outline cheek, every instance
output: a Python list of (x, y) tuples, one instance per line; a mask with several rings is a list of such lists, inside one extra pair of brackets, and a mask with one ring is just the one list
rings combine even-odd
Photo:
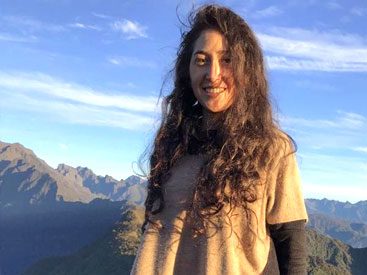
[(201, 70), (200, 70), (196, 68), (190, 68), (190, 75), (191, 85), (193, 89), (197, 88), (199, 87), (202, 80), (202, 74)]

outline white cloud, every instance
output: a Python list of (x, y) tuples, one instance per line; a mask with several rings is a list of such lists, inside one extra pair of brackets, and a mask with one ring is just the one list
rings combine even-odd
[(357, 34), (347, 33), (337, 29), (332, 29), (327, 31), (323, 31), (316, 29), (307, 29), (299, 28), (281, 27), (273, 26), (265, 29), (261, 29), (257, 32), (272, 35), (276, 37), (280, 37), (292, 40), (301, 41), (308, 41), (318, 43), (339, 45), (341, 46), (356, 47), (354, 46), (366, 47), (367, 42), (367, 38)]
[(277, 70), (307, 71), (313, 71), (336, 72), (367, 72), (367, 64), (358, 64), (345, 62), (323, 61), (317, 61), (301, 59), (290, 58), (282, 56), (266, 56), (267, 65), (268, 65), (270, 69)]
[(52, 32), (64, 32), (70, 30), (70, 28), (75, 28), (87, 30), (92, 30), (101, 31), (102, 29), (101, 27), (94, 25), (87, 24), (79, 22), (76, 22), (68, 24), (64, 24), (64, 25), (41, 21), (30, 17), (22, 16), (5, 16), (0, 18), (1, 21), (10, 28), (15, 28), (23, 34), (26, 33)]
[(324, 129), (328, 128), (328, 129), (332, 128), (337, 129), (350, 129), (354, 130), (363, 129), (367, 128), (367, 118), (359, 114), (354, 113), (350, 112), (338, 111), (338, 117), (334, 119), (308, 119), (292, 117), (283, 116), (280, 118), (283, 125), (287, 126), (291, 125), (295, 125), (299, 127), (318, 128)]
[(0, 33), (0, 41), (15, 42), (30, 43), (35, 42), (37, 41), (37, 37), (33, 35), (27, 36), (10, 34), (6, 33)]
[(356, 35), (345, 34), (335, 31), (331, 33), (324, 33), (317, 31), (311, 31), (299, 29), (283, 28), (269, 28), (270, 34), (262, 32), (257, 33), (261, 43), (267, 55), (267, 61), (270, 69), (281, 70), (302, 70), (352, 72), (367, 72), (367, 44), (366, 39)]
[(65, 82), (44, 74), (38, 73), (21, 73), (23, 72), (10, 73), (0, 72), (0, 87), (4, 89), (13, 90), (19, 93), (26, 94), (38, 93), (47, 96), (61, 99), (74, 101), (79, 103), (104, 107), (108, 107), (140, 112), (155, 112), (157, 108), (157, 98), (152, 96), (139, 96), (123, 94), (111, 94), (104, 92), (96, 91), (88, 87), (72, 83)]
[(22, 72), (6, 73), (0, 71), (0, 95), (2, 99), (0, 102), (0, 110), (5, 111), (13, 111), (17, 110), (21, 112), (39, 113), (43, 114), (48, 119), (52, 119), (59, 122), (99, 126), (115, 127), (127, 129), (138, 130), (153, 128), (153, 125), (159, 113), (159, 107), (156, 97), (148, 96), (140, 96), (117, 93), (112, 94), (101, 91), (96, 91), (88, 87), (63, 81), (44, 74), (36, 73), (26, 73)]
[(126, 39), (128, 39), (147, 38), (146, 29), (148, 28), (139, 24), (141, 23), (131, 21), (126, 19), (123, 20), (118, 20), (112, 23), (111, 25), (113, 30), (120, 32), (124, 34)]
[(149, 61), (142, 60), (134, 57), (120, 56), (116, 56), (108, 58), (108, 62), (109, 62), (112, 64), (121, 66), (126, 67), (133, 67), (144, 68), (148, 68), (152, 69), (157, 67), (157, 64), (153, 62)]
[(69, 24), (70, 27), (75, 28), (89, 30), (94, 30), (99, 31), (102, 29), (99, 27), (94, 25), (90, 25), (78, 22), (74, 22), (76, 23)]
[(104, 14), (100, 13), (92, 12), (92, 15), (98, 18), (103, 19), (111, 19), (114, 17)]
[(367, 118), (359, 114), (349, 112), (339, 111), (334, 118), (322, 119), (309, 119), (298, 117), (280, 116), (280, 124), (302, 147), (311, 150), (318, 150), (318, 151), (326, 149), (344, 154), (348, 150), (352, 155), (357, 147), (362, 148), (366, 146)]
[(1, 18), (1, 19), (11, 26), (20, 28), (21, 30), (25, 30), (33, 32), (40, 31), (62, 32), (67, 30), (64, 26), (47, 22), (48, 23), (28, 17), (24, 16), (5, 16)]
[(105, 108), (98, 106), (81, 104), (74, 102), (68, 102), (47, 98), (36, 97), (32, 94), (20, 94), (8, 93), (0, 91), (3, 97), (6, 96), (6, 104), (3, 100), (0, 104), (2, 110), (17, 110), (23, 112), (38, 113), (49, 119), (62, 123), (78, 124), (94, 126), (112, 127), (133, 130), (144, 130), (152, 126), (155, 122), (152, 115), (137, 114), (121, 110), (114, 110), (110, 108)]
[(253, 18), (257, 18), (258, 19), (262, 18), (271, 17), (277, 16), (282, 14), (283, 12), (282, 10), (275, 6), (270, 6), (266, 8), (261, 10), (255, 11), (252, 15)]
[(367, 146), (365, 147), (357, 147), (351, 149), (358, 152), (360, 152), (367, 153)]
[(302, 58), (307, 58), (313, 60), (319, 60), (326, 61), (330, 60), (334, 61), (350, 63), (352, 62), (357, 63), (367, 64), (367, 45), (363, 47), (342, 47), (335, 44), (316, 41), (298, 40), (280, 37), (264, 34), (259, 34), (260, 40), (266, 51), (287, 56)]

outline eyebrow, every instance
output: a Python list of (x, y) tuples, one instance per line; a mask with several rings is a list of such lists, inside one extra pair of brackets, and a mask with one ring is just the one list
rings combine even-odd
[[(194, 52), (194, 55), (200, 54), (209, 55), (209, 53), (203, 50), (198, 50)], [(227, 54), (230, 52), (226, 50), (220, 50), (222, 51), (217, 51), (218, 54), (223, 54), (221, 55), (225, 54)]]

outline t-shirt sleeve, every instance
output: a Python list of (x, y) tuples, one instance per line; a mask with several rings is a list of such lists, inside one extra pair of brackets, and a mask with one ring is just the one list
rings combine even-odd
[(266, 218), (268, 224), (273, 224), (282, 223), (299, 220), (308, 220), (303, 194), (302, 193), (300, 176), (295, 154), (296, 153), (287, 153), (280, 158), (276, 167), (273, 171), (273, 175), (268, 183), (267, 190), (267, 195)]

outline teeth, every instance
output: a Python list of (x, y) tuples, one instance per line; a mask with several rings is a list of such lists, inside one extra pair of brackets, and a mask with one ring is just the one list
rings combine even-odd
[(204, 88), (206, 92), (211, 93), (220, 93), (224, 91), (226, 89), (224, 88)]

